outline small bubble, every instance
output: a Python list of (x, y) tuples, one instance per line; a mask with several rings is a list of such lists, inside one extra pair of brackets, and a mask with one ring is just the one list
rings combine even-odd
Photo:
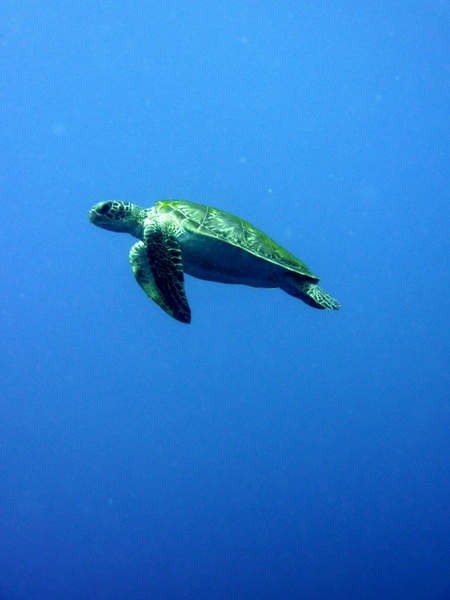
[(67, 134), (67, 129), (64, 123), (60, 122), (56, 122), (52, 125), (51, 130), (52, 134), (56, 136), (57, 137), (61, 137)]

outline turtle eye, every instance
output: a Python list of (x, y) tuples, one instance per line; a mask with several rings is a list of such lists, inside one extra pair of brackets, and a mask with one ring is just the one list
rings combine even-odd
[(101, 214), (105, 214), (109, 212), (111, 208), (111, 204), (110, 202), (106, 202), (98, 209), (98, 213)]

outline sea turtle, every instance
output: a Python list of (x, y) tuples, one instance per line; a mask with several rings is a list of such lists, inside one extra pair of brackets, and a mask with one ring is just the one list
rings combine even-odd
[(289, 294), (318, 309), (339, 310), (340, 304), (317, 285), (318, 279), (307, 266), (252, 225), (228, 213), (206, 206), (186, 201), (174, 200), (161, 200), (148, 210), (131, 203), (114, 200), (100, 202), (91, 208), (89, 216), (91, 222), (100, 227), (112, 231), (128, 233), (141, 240), (130, 249), (130, 260), (135, 278), (146, 294), (171, 316), (185, 324), (191, 321), (191, 312), (185, 292), (183, 272), (201, 279), (225, 283), (236, 283), (265, 288), (280, 288)]

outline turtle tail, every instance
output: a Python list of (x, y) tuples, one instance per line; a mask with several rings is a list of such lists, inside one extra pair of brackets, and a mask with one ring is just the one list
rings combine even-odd
[(284, 291), (293, 296), (301, 300), (310, 306), (318, 309), (339, 310), (340, 308), (340, 303), (315, 283), (300, 276), (291, 275), (288, 279), (288, 285), (281, 286)]

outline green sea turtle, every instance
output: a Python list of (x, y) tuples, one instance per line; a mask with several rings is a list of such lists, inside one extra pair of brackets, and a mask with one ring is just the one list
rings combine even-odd
[(172, 200), (157, 201), (150, 209), (143, 209), (132, 203), (113, 200), (97, 203), (90, 211), (89, 217), (91, 222), (100, 227), (112, 231), (128, 233), (141, 240), (130, 249), (130, 260), (135, 278), (146, 294), (171, 316), (184, 323), (190, 323), (191, 313), (184, 287), (184, 272), (200, 279), (225, 283), (236, 283), (265, 288), (280, 288), (289, 294), (318, 309), (339, 310), (340, 304), (317, 285), (318, 279), (307, 266), (252, 225), (232, 215), (217, 209), (186, 201)]

